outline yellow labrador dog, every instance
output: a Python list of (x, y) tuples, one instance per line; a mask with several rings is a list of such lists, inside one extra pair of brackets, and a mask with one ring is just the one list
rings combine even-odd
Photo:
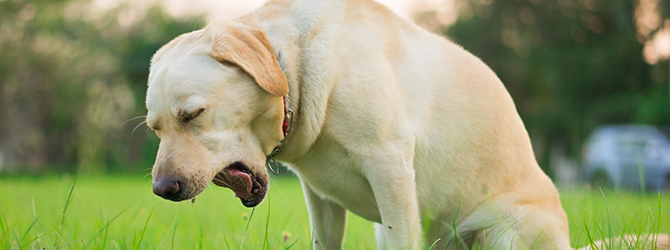
[(179, 36), (159, 50), (152, 59), (146, 103), (148, 110), (147, 123), (162, 139), (152, 174), (154, 193), (169, 200), (178, 201), (194, 198), (211, 183), (232, 189), (246, 207), (256, 206), (262, 201), (269, 187), (267, 165), (275, 159), (289, 163), (300, 178), (308, 206), (314, 249), (340, 249), (344, 238), (347, 210), (376, 223), (378, 246), (382, 249), (422, 249), (434, 244), (440, 249), (479, 245), (489, 249), (569, 249), (568, 224), (555, 187), (536, 162), (527, 133), (510, 96), (497, 76), (480, 60), (460, 47), (395, 15), (387, 8), (371, 0), (276, 0), (239, 19), (212, 23), (204, 29)]

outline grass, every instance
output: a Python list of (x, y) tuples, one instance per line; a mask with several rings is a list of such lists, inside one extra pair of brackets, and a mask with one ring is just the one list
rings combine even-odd
[[(211, 186), (193, 202), (175, 203), (161, 199), (152, 193), (150, 179), (133, 176), (111, 176), (104, 178), (81, 178), (76, 180), (67, 175), (36, 178), (32, 177), (0, 177), (0, 249), (159, 249), (310, 249), (309, 221), (299, 181), (294, 178), (274, 178), (266, 200), (254, 209), (245, 208), (230, 190)], [(598, 191), (582, 189), (561, 189), (562, 203), (568, 215), (571, 239), (574, 246), (586, 246), (598, 239), (624, 234), (633, 235), (644, 235), (655, 232), (670, 232), (670, 194), (643, 194), (620, 191)], [(344, 249), (377, 249), (372, 224), (350, 213)], [(612, 246), (596, 246), (600, 249), (612, 249)]]
[[(646, 235), (660, 233), (670, 233), (670, 194), (666, 193), (662, 194), (649, 192), (649, 194), (637, 192), (625, 191), (573, 189), (563, 189), (561, 193), (562, 204), (568, 216), (572, 246), (583, 246), (590, 245), (597, 249), (641, 249), (643, 245), (649, 246), (654, 239), (644, 239)], [(622, 235), (628, 235), (633, 236), (631, 240), (620, 239), (619, 241), (603, 243), (599, 245), (593, 244), (596, 240), (616, 237)]]

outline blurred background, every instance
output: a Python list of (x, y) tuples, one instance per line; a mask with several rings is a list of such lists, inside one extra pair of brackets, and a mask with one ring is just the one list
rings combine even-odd
[[(158, 48), (180, 34), (202, 28), (211, 20), (236, 18), (260, 6), (265, 1), (87, 0), (0, 0), (0, 175), (67, 173), (90, 175), (119, 174), (147, 174), (154, 161), (159, 139), (141, 123), (145, 113), (144, 101), (150, 57)], [(645, 124), (655, 126), (670, 126), (670, 64), (670, 1), (661, 0), (387, 0), (381, 1), (400, 15), (431, 31), (442, 34), (479, 57), (494, 70), (506, 85), (528, 130), (540, 165), (554, 180), (568, 185), (580, 179), (585, 142), (594, 128), (609, 124)]]

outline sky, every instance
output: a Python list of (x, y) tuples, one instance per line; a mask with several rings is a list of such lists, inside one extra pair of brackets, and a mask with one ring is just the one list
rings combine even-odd
[[(168, 11), (178, 16), (183, 14), (202, 13), (207, 13), (208, 21), (223, 19), (230, 19), (247, 13), (261, 6), (266, 0), (249, 0), (241, 1), (219, 0), (193, 0), (189, 1), (177, 0), (161, 0)], [(437, 9), (445, 15), (453, 15), (455, 18), (455, 12), (453, 12), (453, 0), (376, 0), (387, 6), (399, 15), (404, 17), (410, 19), (413, 11), (418, 9)]]
[[(186, 17), (194, 15), (205, 14), (208, 22), (221, 19), (231, 19), (245, 14), (261, 6), (267, 0), (246, 0), (242, 1), (234, 0), (192, 0), (188, 1), (178, 0), (93, 0), (93, 8), (103, 12), (118, 6), (121, 4), (133, 7), (125, 15), (120, 22), (121, 26), (132, 23), (134, 19), (141, 19), (143, 11), (157, 2), (163, 5), (166, 11), (177, 17)], [(454, 21), (456, 17), (456, 13), (453, 7), (455, 0), (376, 0), (387, 6), (399, 15), (407, 19), (412, 19), (411, 14), (422, 10), (432, 10), (437, 12), (437, 16), (442, 24), (448, 24)]]

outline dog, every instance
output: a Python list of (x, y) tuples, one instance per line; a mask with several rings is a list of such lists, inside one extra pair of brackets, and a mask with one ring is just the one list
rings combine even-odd
[(146, 100), (148, 125), (161, 139), (152, 173), (154, 193), (166, 199), (180, 201), (194, 198), (211, 183), (232, 189), (244, 206), (257, 206), (267, 193), (269, 172), (276, 160), (288, 163), (300, 179), (308, 207), (313, 249), (341, 249), (348, 210), (374, 223), (379, 249), (463, 248), (478, 245), (488, 249), (570, 249), (567, 219), (555, 187), (536, 162), (528, 135), (511, 98), (501, 81), (481, 60), (444, 38), (426, 31), (394, 14), (384, 6), (371, 0), (286, 0), (270, 2), (247, 15), (234, 20), (213, 22), (205, 28), (179, 36), (158, 50), (152, 59)]

